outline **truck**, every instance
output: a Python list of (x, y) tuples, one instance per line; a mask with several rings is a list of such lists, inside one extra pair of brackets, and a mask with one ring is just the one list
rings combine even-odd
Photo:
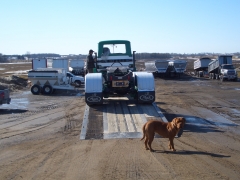
[[(48, 95), (52, 94), (55, 90), (59, 89), (66, 90), (75, 90), (76, 86), (78, 86), (79, 85), (74, 82), (77, 80), (72, 77), (67, 75), (66, 69), (62, 68), (38, 68), (36, 69), (30, 70), (28, 73), (28, 80), (30, 80), (32, 85), (31, 87), (31, 91), (33, 95), (38, 95), (41, 93)], [(83, 81), (84, 83), (84, 79), (82, 76)]]
[(198, 77), (202, 77), (206, 75), (207, 73), (208, 75), (208, 64), (212, 61), (211, 58), (207, 57), (203, 57), (195, 61), (194, 62), (194, 74)]
[(1, 88), (0, 91), (0, 105), (5, 104), (10, 104), (11, 101), (9, 89), (3, 88)]
[(138, 103), (153, 103), (155, 100), (155, 89), (154, 78), (152, 73), (144, 72), (136, 72), (135, 61), (135, 51), (131, 52), (131, 45), (130, 41), (126, 40), (108, 40), (106, 41), (100, 41), (98, 44), (98, 53), (96, 53), (96, 68), (92, 69), (94, 73), (88, 73), (85, 77), (85, 102), (89, 105), (98, 104), (102, 104), (104, 98), (108, 98), (112, 96), (119, 97), (126, 96), (130, 99), (134, 100)]
[(219, 79), (222, 81), (228, 80), (232, 80), (237, 81), (238, 79), (237, 72), (232, 63), (232, 56), (230, 55), (219, 55), (217, 59), (213, 61), (208, 64), (208, 68), (209, 78), (212, 79)]
[(169, 60), (156, 60), (152, 62), (151, 61), (149, 62), (145, 62), (145, 71), (148, 72), (152, 72), (154, 76), (166, 76), (166, 74), (168, 67)]
[(85, 62), (84, 60), (76, 59), (72, 59), (74, 60), (70, 60), (70, 68), (72, 69), (71, 72), (72, 74), (76, 75), (80, 75), (84, 76), (85, 74)]

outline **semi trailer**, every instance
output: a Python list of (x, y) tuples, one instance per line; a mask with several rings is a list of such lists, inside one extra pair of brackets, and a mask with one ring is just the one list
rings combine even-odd
[(185, 71), (186, 70), (187, 62), (186, 60), (170, 60), (168, 64), (169, 64), (167, 72), (168, 72), (170, 76), (176, 76), (180, 77)]
[(153, 62), (145, 62), (145, 71), (153, 73), (154, 76), (170, 77), (175, 76), (179, 76), (184, 73), (185, 69), (186, 69), (187, 61), (183, 60), (156, 60)]
[(169, 60), (156, 60), (152, 62), (145, 62), (145, 70), (146, 72), (150, 72), (153, 73), (154, 76), (165, 76), (167, 71), (168, 67)]
[(66, 70), (67, 73), (69, 70), (69, 60), (67, 59), (53, 59), (52, 62), (52, 68), (61, 68)]
[(208, 75), (208, 64), (212, 61), (211, 58), (205, 57), (199, 59), (195, 61), (194, 62), (194, 72), (197, 77), (202, 77), (206, 75), (207, 73)]
[(84, 76), (85, 74), (85, 62), (84, 60), (76, 59), (72, 59), (74, 60), (70, 60), (70, 68), (72, 69), (71, 72), (75, 75), (80, 75)]

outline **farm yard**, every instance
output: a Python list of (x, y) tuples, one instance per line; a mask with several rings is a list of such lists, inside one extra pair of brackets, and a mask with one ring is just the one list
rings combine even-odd
[[(31, 69), (31, 63), (19, 64), (0, 64), (0, 85), (9, 87), (11, 91), (12, 104), (0, 106), (0, 179), (184, 179), (239, 179), (240, 175), (240, 94), (240, 82), (212, 80), (205, 78), (199, 78), (192, 76), (193, 66), (193, 61), (188, 59), (187, 72), (179, 78), (155, 78), (156, 97), (155, 104), (161, 111), (161, 117), (154, 108), (143, 106), (134, 110), (135, 105), (125, 101), (112, 101), (105, 105), (89, 107), (88, 123), (84, 124), (86, 108), (84, 96), (84, 87), (78, 88), (74, 91), (58, 91), (54, 94), (49, 96), (43, 95), (32, 95), (30, 88), (27, 83), (26, 71)], [(160, 120), (164, 117), (170, 122), (175, 117), (186, 117), (186, 124), (174, 141), (176, 152), (168, 150), (168, 139), (156, 137), (153, 142), (152, 146), (155, 152), (145, 150), (143, 141), (140, 141), (141, 129), (144, 121), (154, 117)], [(137, 131), (137, 136), (109, 136), (110, 128), (117, 127), (118, 133), (123, 134), (119, 125), (112, 123), (111, 119), (126, 119), (130, 116)], [(136, 62), (137, 70), (144, 67), (144, 59)], [(107, 112), (108, 121), (104, 122), (105, 108)], [(84, 138), (80, 139), (83, 130), (86, 131)], [(115, 111), (107, 110), (115, 106)], [(9, 75), (8, 79), (1, 77)], [(106, 122), (108, 130), (104, 128)], [(123, 110), (127, 107), (128, 111)]]

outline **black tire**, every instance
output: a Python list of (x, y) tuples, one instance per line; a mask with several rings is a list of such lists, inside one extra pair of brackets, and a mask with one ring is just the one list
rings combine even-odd
[(48, 85), (44, 85), (42, 90), (44, 94), (48, 95), (52, 93), (53, 91), (53, 90), (52, 86)]
[(214, 72), (213, 77), (213, 79), (216, 79), (216, 74)]
[(81, 81), (80, 80), (76, 80), (75, 83), (76, 87), (80, 87), (81, 85)]
[(37, 95), (39, 95), (41, 91), (41, 87), (40, 86), (35, 84), (35, 85), (32, 86), (31, 89), (32, 94)]

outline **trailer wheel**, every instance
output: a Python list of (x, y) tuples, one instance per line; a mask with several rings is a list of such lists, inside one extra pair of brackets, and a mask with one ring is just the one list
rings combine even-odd
[(53, 90), (52, 86), (48, 85), (44, 85), (43, 88), (43, 93), (47, 95), (51, 94), (53, 91)]
[(37, 95), (41, 92), (41, 87), (40, 86), (35, 84), (35, 85), (32, 86), (31, 89), (32, 94)]

